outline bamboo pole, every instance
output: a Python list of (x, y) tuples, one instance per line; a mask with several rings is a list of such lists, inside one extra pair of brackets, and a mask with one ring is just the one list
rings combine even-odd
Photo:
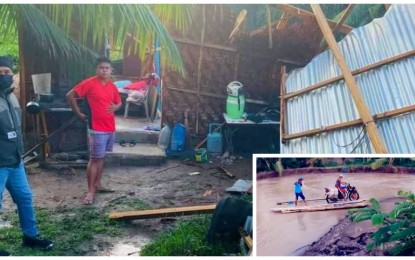
[(285, 87), (286, 87), (285, 83), (286, 77), (286, 66), (283, 66), (281, 69), (281, 76), (280, 91), (281, 95), (280, 106), (280, 130), (281, 136), (283, 136), (287, 133), (286, 126), (286, 115), (285, 117), (286, 109), (286, 104), (284, 96), (285, 96), (286, 91)]
[(356, 107), (365, 125), (370, 139), (376, 153), (387, 153), (388, 151), (377, 129), (377, 127), (371, 114), (369, 109), (365, 103), (363, 98), (357, 86), (357, 84), (346, 63), (344, 58), (341, 53), (336, 41), (322, 11), (319, 4), (311, 4), (314, 13), (328, 45), (331, 49), (336, 60), (345, 78), (346, 84), (355, 102)]
[(201, 77), (202, 63), (203, 59), (204, 41), (205, 37), (206, 19), (206, 9), (204, 4), (202, 7), (202, 23), (201, 40), (201, 44), (199, 54), (198, 66), (197, 75), (197, 95), (196, 116), (196, 124), (195, 131), (197, 135), (199, 132), (199, 122), (200, 114), (199, 116), (200, 104), (200, 93)]
[[(349, 4), (347, 8), (343, 11), (343, 13), (341, 17), (335, 26), (332, 31), (333, 35), (335, 35), (339, 29), (343, 24), (352, 11), (355, 6), (355, 4)], [(321, 51), (327, 46), (327, 42), (326, 44), (325, 40), (320, 48), (320, 52)], [(321, 39), (324, 40), (324, 37)]]
[(27, 123), (26, 112), (26, 102), (27, 104), (26, 95), (26, 71), (25, 58), (26, 60), (25, 53), (26, 53), (25, 48), (25, 31), (24, 24), (22, 19), (18, 19), (18, 34), (19, 56), (19, 66), (20, 72), (19, 70), (20, 80), (20, 98), (19, 98), (21, 110), (22, 110), (22, 119), (21, 117), (22, 123), (22, 132), (25, 132)]
[[(355, 70), (351, 72), (353, 76), (355, 76), (363, 73), (380, 67), (403, 59), (408, 58), (415, 55), (415, 50), (412, 50), (383, 60), (375, 63)], [(344, 76), (340, 74), (340, 76), (324, 81), (297, 91), (293, 92), (290, 93), (285, 96), (285, 99), (290, 99), (300, 95), (302, 95), (326, 86), (337, 82), (341, 80), (344, 80)]]

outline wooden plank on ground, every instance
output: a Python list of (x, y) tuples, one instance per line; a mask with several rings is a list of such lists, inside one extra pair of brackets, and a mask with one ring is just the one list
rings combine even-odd
[(167, 208), (159, 209), (145, 210), (135, 211), (115, 212), (111, 212), (109, 216), (110, 219), (147, 219), (152, 218), (171, 217), (188, 215), (197, 214), (206, 214), (213, 213), (216, 207), (216, 204), (208, 204), (210, 205), (192, 206), (187, 207)]

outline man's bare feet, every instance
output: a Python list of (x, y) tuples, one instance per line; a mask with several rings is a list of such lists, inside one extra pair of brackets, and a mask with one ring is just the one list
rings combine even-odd
[(88, 193), (86, 197), (84, 199), (83, 204), (86, 205), (92, 205), (94, 200), (93, 195), (92, 193)]

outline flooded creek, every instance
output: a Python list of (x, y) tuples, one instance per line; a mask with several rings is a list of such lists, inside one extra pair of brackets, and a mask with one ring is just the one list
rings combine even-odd
[[(302, 248), (317, 240), (330, 230), (330, 228), (337, 224), (339, 220), (346, 216), (347, 210), (334, 210), (315, 212), (306, 212), (285, 214), (273, 213), (270, 208), (277, 207), (276, 202), (291, 201), (295, 199), (294, 190), (294, 182), (301, 176), (289, 176), (287, 177), (266, 179), (257, 181), (257, 194), (256, 198), (257, 206), (257, 228), (256, 232), (257, 250), (257, 256), (294, 255), (298, 255), (303, 251), (299, 248)], [(356, 187), (360, 195), (360, 199), (369, 199), (374, 197), (380, 200), (393, 197), (398, 197), (397, 192), (401, 189), (407, 191), (411, 190), (415, 192), (415, 175), (390, 174), (376, 173), (347, 173), (343, 180), (351, 184)], [(333, 187), (338, 176), (338, 173), (328, 174), (309, 174), (301, 175), (304, 179), (303, 192), (307, 199), (317, 199), (324, 198), (324, 187)], [(298, 206), (304, 205), (302, 201), (299, 201)]]

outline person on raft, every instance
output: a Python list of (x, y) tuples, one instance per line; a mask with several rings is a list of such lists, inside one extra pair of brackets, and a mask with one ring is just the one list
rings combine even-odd
[(303, 201), (305, 205), (307, 205), (304, 194), (303, 195), (302, 189), (302, 185), (303, 179), (304, 178), (300, 177), (297, 182), (294, 183), (295, 191), (296, 200), (295, 201), (295, 206), (297, 206), (298, 196), (299, 198), (300, 196)]
[(343, 178), (344, 175), (342, 174), (341, 173), (336, 181), (335, 187), (338, 189), (339, 193), (339, 199), (344, 199), (345, 202), (346, 200), (346, 190), (344, 186), (342, 185), (344, 185)]

